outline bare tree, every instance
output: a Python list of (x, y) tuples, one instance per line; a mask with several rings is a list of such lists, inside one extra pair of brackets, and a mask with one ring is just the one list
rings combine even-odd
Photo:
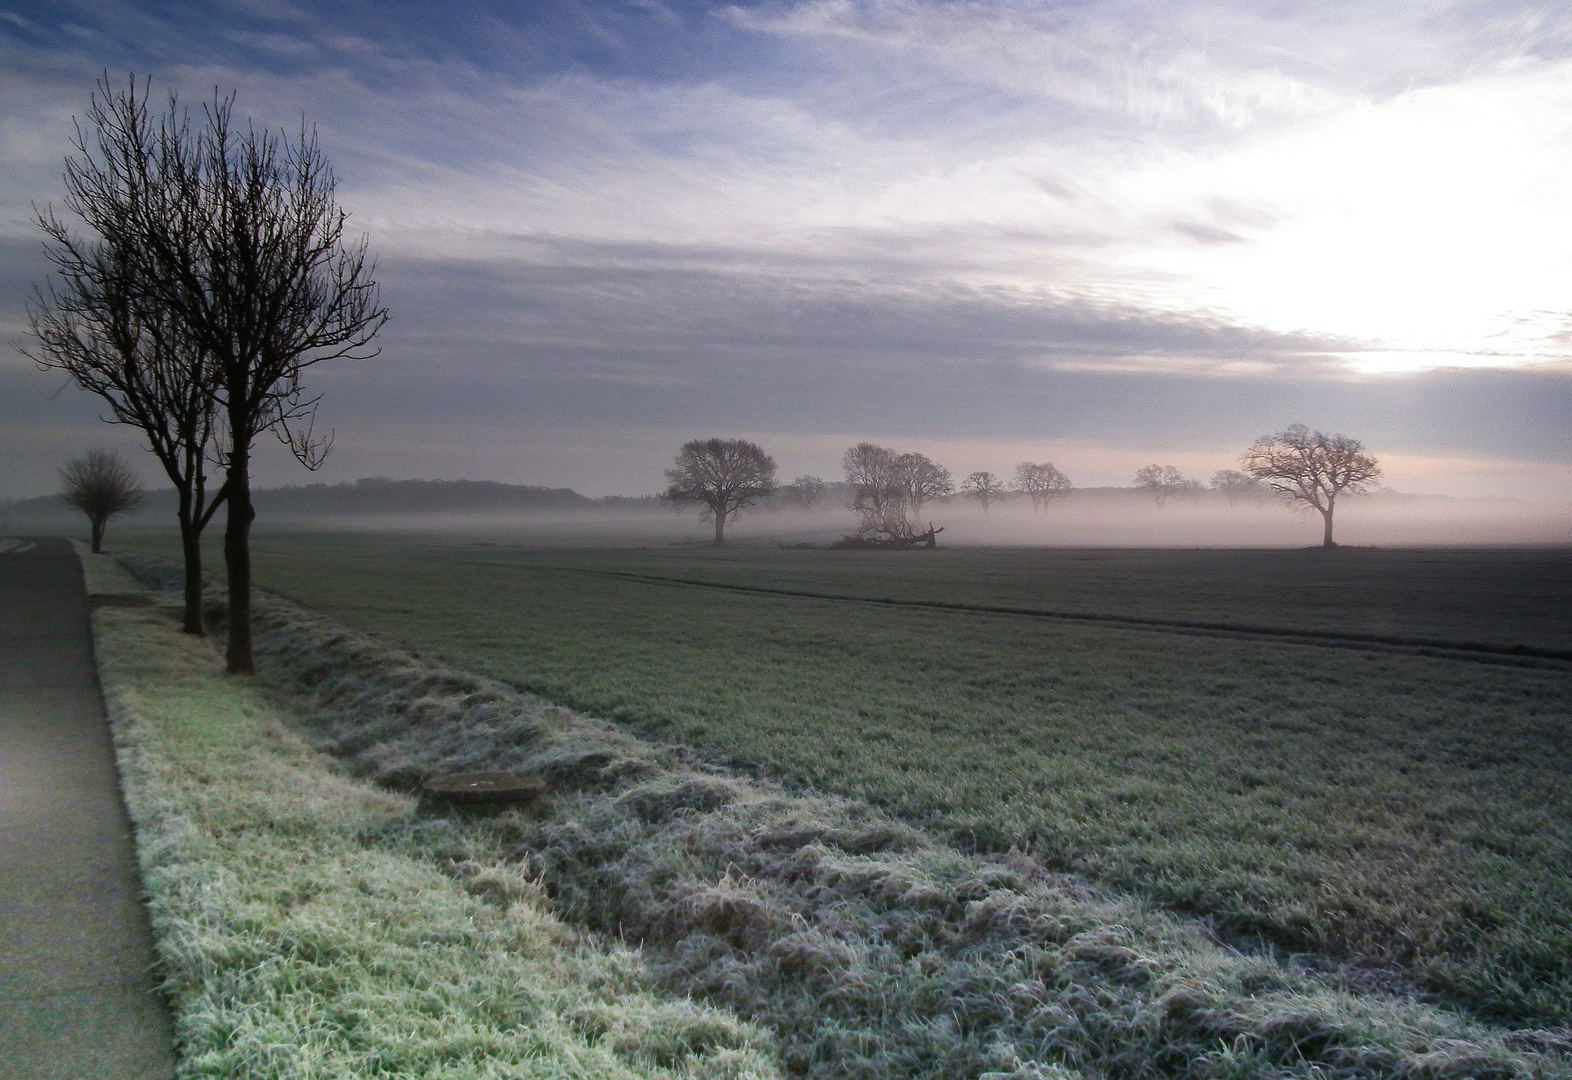
[(914, 534), (906, 513), (908, 493), (897, 461), (899, 457), (894, 450), (864, 441), (848, 449), (843, 456), (843, 466), (846, 482), (853, 490), (851, 508), (858, 512), (861, 519), (857, 534), (864, 537), (877, 536), (900, 540), (908, 539)]
[(823, 500), (828, 490), (828, 484), (821, 478), (811, 475), (802, 475), (792, 481), (784, 490), (792, 503), (805, 510), (809, 510)]
[(232, 123), (234, 96), (215, 96), (198, 131), (180, 124), (179, 136), (159, 145), (167, 160), (156, 187), (143, 192), (121, 231), (146, 263), (150, 297), (210, 359), (214, 369), (215, 403), (221, 431), (215, 454), (224, 471), (228, 509), (224, 545), (228, 590), (227, 669), (233, 673), (252, 673), (250, 527), (255, 516), (250, 487), (250, 458), (257, 436), (272, 430), (309, 469), (318, 465), (332, 441), (313, 438), (316, 399), (303, 394), (302, 371), (326, 359), (374, 357), (370, 342), (386, 321), (364, 241), (348, 242), (345, 236), (346, 214), (336, 203), (336, 183), (312, 130), (304, 125), (295, 140), (250, 126), (241, 134)]
[(978, 471), (968, 475), (961, 485), (961, 491), (964, 496), (977, 500), (986, 515), (992, 503), (1005, 501), (1010, 493), (1003, 479), (988, 471)]
[(675, 505), (702, 505), (704, 517), (713, 518), (715, 527), (714, 546), (724, 545), (724, 523), (743, 509), (775, 489), (775, 462), (756, 444), (745, 440), (712, 438), (690, 441), (682, 446), (676, 457), (674, 468), (665, 470), (669, 485), (664, 497)]
[(138, 479), (118, 453), (93, 448), (80, 458), (72, 459), (60, 471), (62, 486), (61, 499), (85, 513), (91, 524), (91, 548), (94, 553), (100, 553), (106, 524), (110, 517), (133, 510), (142, 504), (143, 496)]
[(1274, 435), (1260, 437), (1239, 459), (1244, 469), (1253, 478), (1264, 483), (1291, 503), (1299, 503), (1320, 513), (1324, 524), (1323, 547), (1333, 547), (1333, 514), (1338, 496), (1345, 491), (1361, 494), (1380, 481), (1381, 471), (1377, 458), (1365, 452), (1363, 443), (1340, 434), (1330, 435), (1296, 424)]
[(947, 469), (933, 462), (921, 453), (911, 452), (899, 455), (894, 464), (904, 490), (906, 503), (913, 515), (920, 515), (923, 508), (928, 502), (947, 499), (955, 490), (951, 475)]
[(1055, 499), (1068, 494), (1072, 487), (1070, 479), (1051, 463), (1040, 463), (1022, 462), (1015, 467), (1015, 490), (1030, 497), (1034, 512), (1041, 512)]
[(1134, 479), (1134, 486), (1145, 491), (1153, 497), (1158, 507), (1162, 507), (1167, 499), (1178, 496), (1197, 498), (1204, 489), (1199, 481), (1185, 478), (1175, 467), (1152, 464), (1138, 469)]
[[(60, 370), (108, 403), (111, 422), (138, 427), (175, 488), (185, 567), (185, 631), (203, 634), (201, 533), (225, 497), (223, 488), (210, 499), (207, 492), (208, 455), (215, 432), (215, 369), (210, 354), (157, 299), (152, 266), (133, 226), (140, 219), (174, 209), (151, 194), (179, 185), (173, 145), (191, 134), (174, 101), (156, 125), (148, 121), (147, 98), (132, 81), (124, 91), (114, 91), (104, 82), (88, 113), (92, 139), (79, 126), (74, 143), (77, 156), (67, 161), (65, 205), (97, 238), (78, 236), (49, 209), (37, 216), (56, 275), (44, 289), (37, 289), (28, 313), (37, 352), (21, 349), (43, 368)], [(163, 228), (180, 229), (182, 222), (165, 221)]]
[(1212, 475), (1210, 486), (1212, 490), (1225, 496), (1231, 507), (1241, 501), (1258, 501), (1269, 495), (1269, 488), (1248, 474), (1237, 470), (1219, 470)]

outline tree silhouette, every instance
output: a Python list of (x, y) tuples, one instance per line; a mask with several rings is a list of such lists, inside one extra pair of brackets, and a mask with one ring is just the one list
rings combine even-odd
[(1241, 501), (1257, 501), (1267, 496), (1270, 489), (1249, 474), (1236, 470), (1219, 470), (1213, 474), (1210, 484), (1211, 489), (1224, 495), (1231, 507)]
[(900, 454), (893, 462), (899, 482), (904, 491), (906, 504), (913, 515), (920, 515), (923, 507), (928, 502), (948, 498), (955, 490), (951, 475), (947, 469), (933, 462), (923, 454), (915, 452)]
[(988, 471), (978, 471), (968, 475), (961, 485), (961, 491), (964, 496), (977, 500), (986, 516), (991, 503), (1006, 501), (1010, 493), (1003, 479)]
[(80, 458), (72, 459), (60, 471), (62, 486), (60, 499), (86, 513), (91, 525), (91, 550), (100, 554), (106, 525), (110, 517), (135, 509), (143, 502), (143, 495), (138, 480), (128, 465), (117, 453), (93, 448)]
[(798, 477), (783, 489), (791, 501), (804, 510), (811, 509), (824, 498), (828, 490), (828, 485), (822, 478), (812, 475), (804, 475)]
[[(214, 97), (196, 128), (172, 97), (167, 121), (157, 133), (134, 126), (139, 116), (130, 95), (115, 97), (103, 83), (106, 105), (92, 116), (103, 145), (131, 147), (131, 157), (94, 162), (89, 154), (67, 162), (68, 187), (78, 176), (90, 191), (97, 175), (116, 183), (130, 176), (123, 218), (105, 240), (133, 254), (145, 304), (163, 314), (212, 366), (213, 403), (222, 439), (214, 443), (214, 456), (224, 471), (228, 509), (224, 542), (228, 595), (226, 666), (231, 673), (252, 673), (250, 530), (255, 513), (251, 497), (250, 461), (254, 443), (264, 432), (274, 432), (309, 469), (320, 463), (332, 440), (313, 437), (316, 399), (305, 396), (301, 374), (311, 365), (334, 358), (375, 356), (369, 342), (386, 322), (365, 243), (345, 240), (346, 213), (336, 203), (336, 181), (311, 129), (304, 125), (295, 139), (248, 125), (242, 133), (233, 123), (234, 94)], [(153, 168), (140, 158), (150, 149), (156, 153)]]
[(1055, 499), (1068, 494), (1072, 487), (1070, 479), (1051, 463), (1040, 463), (1022, 462), (1015, 467), (1015, 489), (1031, 498), (1034, 513), (1042, 511)]
[(665, 470), (669, 485), (664, 497), (676, 506), (697, 504), (703, 507), (703, 517), (713, 518), (715, 527), (714, 546), (723, 546), (725, 521), (775, 489), (775, 462), (757, 444), (739, 439), (711, 438), (687, 442), (678, 452), (673, 468)]
[(137, 223), (162, 215), (161, 229), (175, 231), (190, 224), (169, 219), (177, 204), (153, 195), (180, 185), (181, 141), (192, 137), (174, 100), (155, 125), (148, 117), (147, 98), (132, 80), (123, 92), (102, 83), (87, 112), (92, 139), (79, 127), (66, 172), (66, 206), (97, 238), (78, 236), (48, 208), (36, 216), (56, 273), (43, 289), (37, 289), (27, 314), (38, 352), (22, 350), (43, 368), (63, 370), (81, 387), (98, 395), (110, 408), (110, 422), (138, 427), (175, 489), (185, 568), (185, 632), (203, 634), (201, 533), (225, 498), (223, 487), (209, 499), (206, 476), (216, 427), (216, 370), (210, 353), (157, 297), (156, 270)]
[(1365, 452), (1363, 443), (1340, 434), (1330, 435), (1296, 424), (1274, 435), (1260, 437), (1239, 459), (1244, 471), (1293, 503), (1299, 503), (1320, 513), (1323, 520), (1323, 548), (1333, 548), (1333, 516), (1337, 497), (1345, 491), (1361, 493), (1380, 481), (1381, 471), (1377, 458)]
[(1158, 507), (1162, 507), (1168, 498), (1179, 496), (1197, 497), (1203, 489), (1199, 481), (1185, 478), (1175, 467), (1152, 464), (1140, 468), (1135, 475), (1134, 486), (1145, 491), (1153, 497)]
[(848, 449), (843, 456), (843, 470), (846, 482), (853, 490), (852, 508), (861, 516), (857, 536), (865, 538), (880, 537), (892, 540), (907, 540), (914, 535), (907, 513), (909, 496), (898, 464), (899, 456), (894, 450), (864, 441)]

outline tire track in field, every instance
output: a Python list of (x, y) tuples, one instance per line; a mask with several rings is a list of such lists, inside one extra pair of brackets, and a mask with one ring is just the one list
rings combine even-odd
[(772, 586), (754, 585), (581, 567), (536, 565), (465, 559), (461, 564), (529, 570), (548, 570), (622, 579), (648, 584), (705, 588), (742, 593), (955, 612), (1004, 615), (1083, 624), (1097, 624), (1159, 632), (1251, 639), (1269, 639), (1288, 643), (1370, 651), (1400, 651), (1408, 654), (1512, 666), (1529, 666), (1563, 671), (1562, 662), (1572, 662), (1572, 650), (1545, 649), (1522, 644), (1508, 645), (1264, 626), (1197, 620), (1170, 619), (1078, 612), (1059, 612), (1040, 609), (949, 601), (869, 597)]

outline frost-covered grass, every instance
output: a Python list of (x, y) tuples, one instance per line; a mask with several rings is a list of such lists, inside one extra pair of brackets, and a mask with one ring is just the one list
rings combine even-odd
[[(288, 603), (262, 596), (258, 605), (258, 642), (266, 685), (290, 701), (310, 738), (357, 773), (401, 789), (432, 773), (485, 765), (534, 773), (552, 792), (540, 816), (509, 812), (487, 823), (503, 858), (528, 859), (564, 919), (642, 944), (644, 961), (668, 995), (697, 995), (771, 1031), (784, 1072), (829, 1078), (1108, 1076), (1502, 1077), (1569, 1076), (1566, 1032), (1498, 1029), (1402, 996), (1353, 991), (1349, 982), (1282, 954), (1242, 952), (1219, 943), (1205, 926), (1055, 870), (1025, 852), (971, 856), (858, 800), (808, 794), (701, 763), (487, 679), (420, 656)], [(614, 1009), (578, 1025), (591, 1034), (623, 1023)]]
[(1238, 624), (1328, 629), (1342, 609), (1356, 631), (1560, 648), (1572, 610), (1572, 558), (1563, 553), (1329, 552), (1347, 564), (1342, 573), (1320, 552), (912, 553), (885, 559), (803, 552), (528, 552), (390, 537), (273, 537), (258, 542), (261, 581), (349, 621), (583, 711), (820, 789), (858, 797), (964, 847), (1003, 852), (1016, 845), (1043, 862), (1213, 920), (1234, 936), (1348, 966), (1351, 976), (1418, 988), (1511, 1023), (1572, 1024), (1572, 665), (1513, 666), (1382, 649), (1351, 648), (694, 587), (675, 578), (913, 600), (1016, 599), (1039, 605), (1157, 618), (1219, 613)]
[(102, 596), (94, 616), (96, 648), (167, 991), (172, 1001), (183, 1077), (642, 1078), (775, 1076), (769, 1036), (723, 1012), (652, 992), (653, 979), (636, 953), (588, 939), (556, 918), (534, 871), (488, 823), (418, 816), (413, 798), (344, 775), (292, 730), (290, 721), (253, 681), (226, 678), (213, 646), (180, 634), (171, 608), (127, 606), (135, 586), (89, 554), (89, 585)]

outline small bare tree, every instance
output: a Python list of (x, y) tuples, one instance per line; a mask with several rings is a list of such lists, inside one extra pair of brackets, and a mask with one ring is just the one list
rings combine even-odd
[(951, 475), (947, 469), (933, 462), (921, 453), (909, 452), (898, 456), (894, 463), (911, 515), (920, 515), (927, 502), (947, 499), (955, 490)]
[(1203, 489), (1199, 481), (1185, 478), (1175, 467), (1152, 464), (1137, 470), (1133, 486), (1150, 494), (1160, 509), (1168, 499), (1178, 496), (1197, 498)]
[(1034, 512), (1042, 512), (1054, 499), (1067, 495), (1072, 487), (1071, 480), (1052, 463), (1040, 463), (1022, 462), (1015, 467), (1015, 490), (1030, 497)]
[(785, 492), (792, 503), (805, 510), (810, 510), (823, 500), (828, 490), (828, 484), (821, 478), (811, 475), (804, 475), (798, 477), (785, 487)]
[(913, 531), (907, 516), (908, 493), (897, 461), (899, 457), (894, 450), (865, 442), (848, 449), (843, 456), (843, 468), (846, 481), (853, 493), (851, 506), (861, 517), (857, 534), (861, 537), (881, 537), (894, 540), (905, 540), (912, 537)]
[(1003, 479), (988, 471), (978, 471), (968, 475), (960, 487), (963, 496), (977, 500), (986, 515), (992, 503), (1005, 501), (1010, 493)]
[(1237, 470), (1219, 470), (1213, 474), (1210, 484), (1212, 490), (1225, 496), (1231, 507), (1242, 501), (1259, 501), (1269, 495), (1269, 490), (1265, 485), (1248, 474)]
[(1296, 424), (1274, 435), (1260, 437), (1240, 458), (1241, 465), (1252, 478), (1262, 482), (1289, 501), (1317, 511), (1323, 518), (1323, 548), (1333, 548), (1333, 516), (1337, 497), (1344, 492), (1362, 493), (1379, 482), (1381, 471), (1377, 458), (1365, 452), (1363, 443), (1340, 434), (1330, 435)]
[(138, 479), (127, 464), (116, 452), (93, 448), (80, 458), (72, 459), (60, 471), (62, 486), (61, 499), (86, 514), (91, 525), (91, 548), (94, 553), (101, 553), (106, 523), (113, 516), (136, 509), (144, 500)]
[(699, 505), (703, 507), (703, 517), (713, 518), (715, 529), (714, 546), (723, 546), (725, 522), (775, 489), (775, 462), (757, 444), (741, 439), (711, 438), (687, 442), (678, 452), (673, 468), (665, 470), (669, 485), (664, 497), (676, 506)]

